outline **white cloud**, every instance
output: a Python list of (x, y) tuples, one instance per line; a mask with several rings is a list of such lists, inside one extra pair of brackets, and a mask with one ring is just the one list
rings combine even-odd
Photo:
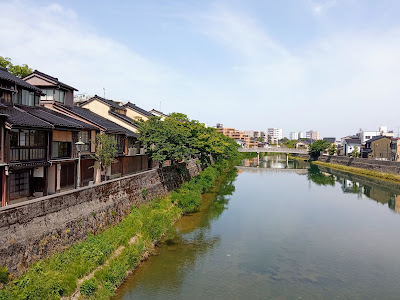
[(106, 96), (124, 100), (138, 101), (138, 105), (142, 104), (146, 108), (151, 109), (165, 94), (174, 93), (174, 89), (180, 89), (180, 75), (169, 67), (154, 62), (113, 39), (99, 35), (96, 31), (84, 22), (74, 11), (57, 4), (53, 4), (42, 6), (26, 1), (13, 1), (6, 3), (0, 1), (0, 11), (5, 12), (0, 19), (0, 34), (1, 38), (0, 55), (11, 57), (15, 63), (26, 63), (33, 68), (57, 77), (62, 81), (71, 85), (83, 92), (103, 94), (103, 87), (106, 88)]
[(327, 0), (329, 1), (317, 2), (312, 2), (311, 7), (313, 15), (320, 16), (324, 14), (329, 10), (337, 5), (337, 0)]
[[(233, 53), (234, 71), (239, 82), (234, 83), (250, 100), (244, 102), (250, 106), (254, 105), (255, 115), (261, 120), (256, 123), (271, 126), (286, 127), (287, 131), (310, 129), (321, 130), (323, 135), (341, 135), (352, 133), (360, 127), (373, 129), (382, 124), (387, 124), (394, 129), (400, 124), (395, 114), (391, 114), (391, 109), (398, 107), (398, 100), (400, 93), (400, 86), (398, 80), (400, 73), (400, 30), (394, 29), (383, 32), (357, 32), (337, 33), (317, 38), (302, 48), (294, 51), (282, 44), (259, 26), (255, 20), (219, 7), (204, 17), (200, 31), (224, 46), (228, 53)], [(333, 1), (325, 4), (324, 10), (334, 5)], [(244, 94), (236, 97), (244, 99)]]

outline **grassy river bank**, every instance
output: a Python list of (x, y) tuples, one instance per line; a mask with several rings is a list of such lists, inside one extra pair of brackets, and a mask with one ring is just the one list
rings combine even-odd
[(98, 299), (109, 299), (114, 295), (114, 291), (141, 261), (150, 255), (153, 248), (162, 237), (173, 233), (173, 224), (183, 214), (198, 210), (201, 204), (201, 194), (209, 190), (220, 175), (236, 166), (234, 161), (222, 161), (206, 168), (200, 175), (194, 177), (168, 196), (161, 199), (156, 199), (138, 208), (132, 207), (132, 212), (118, 224), (96, 235), (91, 235), (85, 240), (72, 246), (63, 252), (53, 255), (49, 258), (33, 264), (23, 275), (5, 284), (0, 291), (0, 299)]
[(400, 184), (400, 176), (392, 174), (375, 171), (368, 170), (360, 168), (345, 166), (331, 163), (327, 163), (318, 161), (313, 161), (312, 164), (325, 167), (350, 173), (364, 176), (368, 177), (382, 180)]

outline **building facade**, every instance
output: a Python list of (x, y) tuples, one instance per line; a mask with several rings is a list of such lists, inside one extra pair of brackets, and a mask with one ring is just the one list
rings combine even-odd
[(322, 139), (320, 137), (320, 133), (319, 131), (315, 131), (311, 130), (306, 132), (306, 138), (314, 141)]

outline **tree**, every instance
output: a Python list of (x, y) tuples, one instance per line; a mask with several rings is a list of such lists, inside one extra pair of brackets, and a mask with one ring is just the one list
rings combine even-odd
[(0, 57), (0, 66), (8, 69), (9, 72), (14, 75), (21, 78), (25, 77), (32, 73), (32, 69), (27, 65), (26, 64), (20, 65), (13, 65), (10, 58), (6, 57), (5, 58), (1, 56)]
[(316, 159), (320, 156), (321, 152), (325, 151), (330, 145), (330, 143), (324, 140), (318, 140), (309, 146), (309, 153), (311, 157), (311, 158)]
[(354, 157), (359, 157), (360, 155), (359, 149), (356, 145), (351, 153), (351, 156)]
[(337, 148), (335, 144), (331, 144), (331, 145), (328, 149), (328, 151), (329, 155), (333, 155), (336, 154), (337, 150)]
[(236, 154), (239, 146), (234, 140), (219, 133), (213, 128), (206, 127), (203, 123), (195, 120), (190, 120), (186, 115), (179, 113), (173, 113), (163, 121), (158, 117), (151, 117), (146, 121), (140, 123), (139, 134), (140, 132), (139, 141), (147, 147), (149, 157), (154, 160), (159, 162), (160, 166), (168, 159), (173, 163), (188, 159), (194, 155), (198, 155), (203, 164), (210, 164), (210, 155), (216, 160), (224, 159)]
[(117, 152), (117, 141), (113, 136), (105, 134), (96, 134), (96, 143), (97, 145), (95, 154), (91, 156), (99, 163), (99, 168), (102, 172), (106, 172), (107, 170), (115, 160)]

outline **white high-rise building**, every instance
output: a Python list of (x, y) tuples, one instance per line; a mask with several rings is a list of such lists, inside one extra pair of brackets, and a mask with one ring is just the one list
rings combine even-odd
[(283, 138), (283, 129), (281, 128), (268, 128), (268, 137), (269, 141), (277, 143), (276, 142)]
[(299, 132), (298, 133), (298, 138), (300, 139), (305, 138), (304, 134), (305, 133), (301, 131)]
[(290, 140), (298, 140), (299, 138), (299, 132), (290, 132)]

